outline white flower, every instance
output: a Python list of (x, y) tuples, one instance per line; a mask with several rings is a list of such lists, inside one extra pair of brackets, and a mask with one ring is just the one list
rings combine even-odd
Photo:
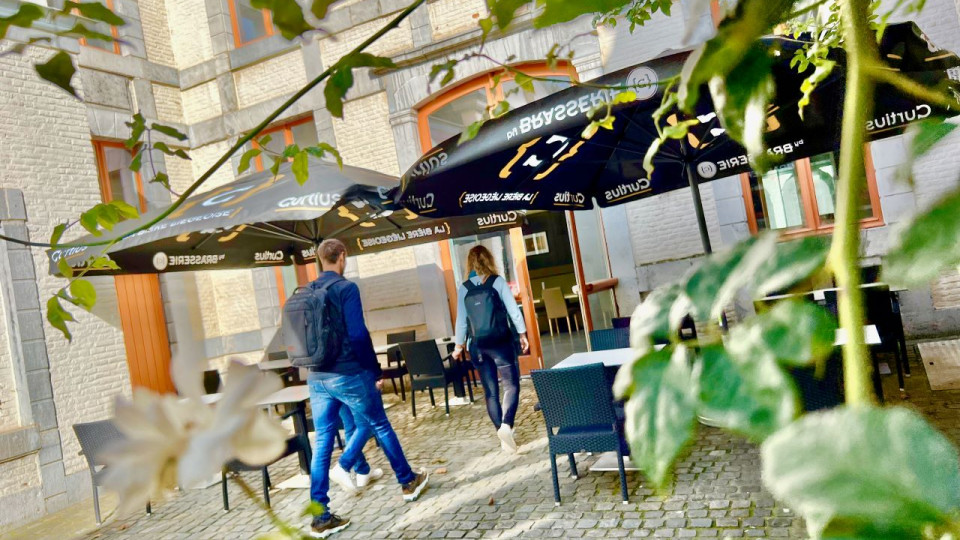
[(105, 463), (104, 486), (119, 493), (121, 503), (120, 512), (124, 513), (144, 505), (149, 498), (159, 496), (176, 486), (191, 487), (213, 476), (232, 458), (251, 465), (267, 464), (281, 455), (289, 435), (276, 419), (267, 415), (257, 403), (282, 387), (279, 377), (271, 373), (264, 373), (257, 367), (231, 361), (221, 399), (211, 406), (202, 401), (202, 365), (191, 361), (173, 361), (172, 377), (181, 395), (162, 395), (143, 389), (135, 390), (131, 402), (119, 396), (116, 401), (114, 422), (126, 438), (107, 449), (103, 457)]

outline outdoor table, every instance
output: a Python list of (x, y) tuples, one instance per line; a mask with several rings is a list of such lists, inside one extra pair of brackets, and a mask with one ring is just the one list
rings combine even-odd
[[(294, 430), (296, 434), (306, 436), (307, 429), (306, 402), (310, 399), (308, 385), (295, 385), (286, 387), (271, 394), (257, 403), (264, 408), (270, 408), (276, 406), (286, 406), (295, 408)], [(311, 457), (310, 452), (307, 450), (298, 454), (301, 470), (309, 477)], [(222, 393), (215, 393), (202, 396), (202, 401), (207, 404), (217, 403), (222, 397)]]

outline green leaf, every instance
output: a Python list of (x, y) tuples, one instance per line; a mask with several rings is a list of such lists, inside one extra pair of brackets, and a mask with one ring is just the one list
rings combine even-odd
[(188, 139), (187, 135), (181, 132), (173, 127), (156, 123), (151, 123), (151, 129), (155, 130), (163, 134), (181, 141)]
[[(516, 11), (525, 5), (529, 3), (529, 0), (491, 0), (487, 2), (491, 14), (496, 20), (497, 26), (502, 30), (506, 29), (510, 24), (515, 16)], [(490, 32), (484, 31), (484, 38)], [(481, 26), (483, 29), (483, 24), (481, 20)]]
[(111, 207), (117, 211), (119, 215), (126, 219), (135, 219), (139, 217), (139, 211), (133, 206), (122, 200), (114, 200), (109, 203), (109, 207)]
[(907, 146), (907, 158), (900, 166), (898, 170), (898, 177), (905, 179), (910, 178), (915, 160), (926, 153), (941, 140), (957, 129), (958, 125), (954, 123), (946, 121), (946, 119), (937, 117), (938, 118), (928, 118), (913, 124), (908, 128), (905, 138), (909, 142)]
[(660, 287), (651, 292), (635, 310), (631, 317), (630, 330), (630, 345), (642, 353), (652, 348), (654, 342), (664, 342), (671, 341), (679, 327), (679, 323), (687, 313), (681, 313), (671, 316), (671, 311), (678, 298), (682, 293), (682, 286), (678, 283)]
[(251, 160), (258, 156), (263, 152), (258, 148), (253, 148), (246, 151), (241, 157), (237, 173), (241, 174), (248, 170), (251, 164)]
[(267, 148), (267, 146), (272, 140), (272, 136), (268, 134), (260, 138), (257, 142), (258, 146), (262, 149)]
[(674, 125), (663, 128), (663, 139), (672, 139), (677, 140), (685, 138), (689, 132), (689, 128), (700, 123), (700, 122), (697, 118), (684, 120)]
[(654, 161), (664, 141), (664, 139), (657, 138), (652, 141), (645, 154), (643, 163), (644, 169), (648, 176), (648, 177), (653, 174), (655, 166)]
[(71, 29), (62, 33), (67, 35), (84, 37), (84, 38), (108, 42), (112, 42), (116, 39), (112, 35), (104, 34), (91, 29), (80, 23), (76, 23)]
[(775, 250), (770, 258), (760, 265), (752, 277), (752, 287), (755, 297), (762, 297), (786, 289), (807, 278), (824, 266), (829, 249), (829, 238), (813, 236), (794, 241), (778, 243)]
[(150, 181), (150, 183), (158, 183), (162, 185), (165, 189), (169, 190), (171, 189), (169, 176), (163, 172), (158, 172)]
[(339, 0), (313, 0), (311, 7), (311, 11), (316, 18), (322, 20), (326, 17), (329, 7), (333, 4)]
[(942, 199), (926, 212), (914, 218), (900, 233), (889, 250), (882, 266), (883, 282), (906, 287), (926, 285), (938, 277), (942, 271), (960, 266), (960, 242), (956, 241), (960, 233), (960, 189)]
[(765, 263), (776, 249), (776, 235), (771, 233), (748, 239), (728, 250), (708, 256), (687, 278), (685, 286), (685, 295), (690, 301), (695, 318), (712, 319), (719, 317), (724, 307), (733, 300), (738, 290), (752, 283), (756, 269)]
[(762, 172), (769, 166), (763, 140), (766, 127), (768, 105), (775, 92), (775, 85), (772, 73), (772, 62), (764, 46), (757, 44), (747, 50), (736, 69), (736, 76), (715, 76), (710, 79), (709, 86), (712, 97), (722, 124), (732, 138), (742, 143), (754, 168)]
[(132, 159), (130, 164), (129, 169), (134, 172), (138, 172), (142, 167), (143, 147), (137, 150)]
[(65, 256), (60, 258), (57, 264), (59, 274), (66, 278), (72, 278), (74, 273), (73, 269), (67, 261)]
[(44, 11), (37, 5), (27, 2), (21, 2), (16, 12), (6, 17), (0, 17), (0, 39), (5, 37), (9, 27), (13, 26), (25, 28), (31, 28), (34, 22), (44, 17)]
[(340, 67), (333, 72), (328, 79), (324, 88), (324, 92), (326, 107), (332, 116), (339, 118), (343, 118), (343, 101), (354, 81), (352, 70), (348, 67)]
[(54, 246), (57, 245), (65, 232), (67, 227), (67, 223), (62, 223), (55, 226), (50, 238), (49, 243)]
[(81, 226), (93, 235), (98, 236), (102, 235), (98, 225), (99, 207), (104, 205), (98, 205), (81, 214), (80, 221)]
[(117, 263), (105, 255), (95, 256), (91, 256), (86, 263), (86, 267), (92, 270), (104, 270), (109, 269), (116, 270), (120, 269)]
[(822, 308), (814, 304), (795, 299), (789, 299), (777, 303), (771, 310), (748, 319), (730, 330), (729, 337), (726, 341), (726, 347), (730, 354), (742, 362), (746, 362), (758, 359), (776, 361), (788, 366), (807, 366), (826, 359), (833, 349), (837, 324), (833, 316)]
[(79, 98), (70, 82), (76, 70), (68, 53), (61, 50), (51, 57), (47, 62), (34, 65), (36, 71), (41, 78), (58, 86), (75, 97)]
[(73, 298), (74, 303), (88, 311), (92, 309), (96, 303), (97, 295), (96, 291), (92, 283), (84, 279), (75, 279), (70, 284), (70, 293)]
[(68, 341), (72, 341), (72, 335), (69, 330), (66, 323), (75, 320), (70, 313), (64, 310), (57, 297), (53, 296), (47, 301), (47, 319), (50, 324), (61, 332)]
[(545, 10), (534, 20), (534, 27), (542, 28), (574, 19), (582, 15), (608, 11), (621, 8), (632, 0), (595, 0), (591, 1), (565, 0), (541, 0)]
[(76, 9), (83, 17), (94, 20), (104, 22), (112, 26), (121, 26), (125, 24), (125, 20), (118, 16), (101, 3), (96, 1), (88, 2), (82, 2), (66, 1), (62, 11), (65, 13), (69, 13)]
[(625, 406), (625, 429), (631, 450), (631, 458), (657, 486), (664, 486), (673, 463), (693, 436), (695, 424), (695, 415), (698, 377), (692, 373), (686, 349), (680, 345), (674, 352), (667, 348), (650, 354), (620, 369), (627, 370), (632, 377), (633, 387)]
[[(836, 62), (820, 58), (817, 62), (813, 73), (805, 79), (801, 84), (802, 98), (798, 101), (799, 113), (800, 119), (804, 118), (804, 109), (809, 104), (811, 95), (816, 89), (822, 81), (828, 77), (836, 66)], [(798, 70), (801, 72), (806, 69), (806, 62), (803, 63), (802, 69)]]
[(825, 527), (836, 520), (863, 524), (890, 537), (921, 537), (925, 526), (945, 524), (960, 505), (960, 467), (956, 450), (949, 441), (917, 414), (904, 408), (877, 408), (864, 406), (855, 408), (839, 408), (823, 413), (809, 414), (769, 438), (762, 446), (763, 481), (774, 496), (805, 516), (811, 536), (818, 537)]
[(296, 181), (302, 186), (309, 178), (308, 165), (308, 154), (306, 151), (298, 152), (293, 159), (292, 168)]
[(681, 108), (686, 111), (691, 112), (699, 99), (700, 88), (716, 77), (726, 78), (739, 68), (741, 61), (755, 45), (758, 38), (768, 33), (774, 25), (780, 22), (785, 13), (790, 13), (795, 0), (740, 0), (737, 4), (735, 13), (721, 21), (716, 36), (692, 53), (686, 61), (681, 73), (681, 82), (678, 95)]
[(478, 24), (481, 27), (482, 33), (481, 41), (485, 41), (487, 37), (493, 29), (494, 22), (491, 17), (488, 17), (479, 19)]
[(294, 157), (299, 153), (300, 153), (300, 149), (298, 145), (294, 143), (286, 146), (281, 154), (281, 156), (285, 158), (290, 159)]
[(324, 505), (315, 501), (310, 501), (310, 502), (301, 513), (299, 517), (305, 517), (309, 516), (314, 517), (322, 516), (325, 511)]
[(466, 142), (471, 140), (476, 137), (480, 129), (486, 121), (481, 120), (476, 122), (471, 123), (461, 134), (458, 140), (458, 144), (462, 144)]
[(317, 146), (324, 152), (333, 155), (337, 163), (339, 168), (342, 169), (344, 164), (341, 154), (338, 149), (331, 145), (327, 143), (319, 143)]
[(510, 102), (504, 100), (497, 103), (494, 107), (491, 112), (491, 117), (496, 118), (505, 114), (510, 111)]
[(279, 29), (282, 36), (287, 40), (291, 40), (307, 32), (315, 29), (305, 21), (303, 10), (296, 0), (251, 0), (251, 6), (258, 9), (266, 9), (270, 11), (273, 24)]
[(168, 146), (168, 145), (163, 142), (153, 142), (153, 148), (159, 150), (165, 154), (171, 156), (175, 154), (175, 151)]
[(272, 164), (270, 169), (271, 173), (275, 176), (279, 174), (279, 169), (284, 160), (278, 157), (272, 157)]
[(455, 68), (458, 63), (458, 60), (454, 59), (441, 64), (436, 64), (431, 67), (429, 82), (430, 85), (442, 72), (444, 74), (439, 85), (443, 87), (452, 82), (455, 76)]
[(124, 142), (125, 148), (132, 149), (140, 142), (140, 139), (146, 128), (145, 120), (141, 113), (137, 113), (132, 116), (133, 122), (125, 122), (125, 125), (131, 128), (131, 136)]
[(97, 221), (98, 225), (107, 230), (112, 230), (115, 224), (121, 220), (121, 214), (119, 209), (111, 204), (100, 204), (98, 206)]
[(525, 92), (529, 94), (535, 93), (534, 79), (528, 75), (524, 73), (520, 72), (516, 72), (514, 78), (515, 84)]
[(702, 348), (698, 359), (702, 366), (700, 373), (700, 392), (698, 412), (709, 424), (742, 433), (755, 441), (761, 441), (792, 422), (798, 414), (798, 397), (796, 389), (784, 370), (770, 357), (730, 357), (721, 345)]

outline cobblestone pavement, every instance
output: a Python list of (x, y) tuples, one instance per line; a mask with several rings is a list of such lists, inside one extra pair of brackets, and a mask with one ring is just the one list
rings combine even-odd
[[(703, 426), (693, 446), (677, 468), (674, 485), (664, 493), (655, 493), (640, 473), (629, 473), (630, 503), (620, 503), (618, 474), (586, 472), (596, 457), (578, 456), (581, 478), (572, 480), (565, 460), (560, 460), (562, 505), (555, 508), (541, 416), (533, 410), (535, 395), (529, 381), (523, 381), (517, 427), (522, 454), (516, 457), (502, 453), (481, 401), (469, 406), (453, 407), (450, 417), (444, 417), (443, 407), (420, 406), (416, 420), (411, 417), (408, 403), (397, 403), (388, 412), (412, 465), (430, 470), (430, 488), (418, 502), (404, 504), (382, 453), (371, 442), (367, 454), (374, 466), (382, 466), (388, 475), (360, 496), (352, 496), (332, 487), (332, 509), (353, 523), (334, 538), (467, 538), (698, 537), (805, 538), (802, 522), (761, 488), (757, 447), (735, 436)], [(231, 512), (222, 511), (219, 485), (174, 495), (167, 501), (155, 502), (153, 516), (135, 515), (125, 519), (112, 519), (99, 529), (93, 527), (90, 500), (6, 536), (13, 538), (67, 538), (71, 526), (84, 539), (191, 539), (250, 538), (272, 529), (265, 514), (244, 497), (235, 483), (230, 483)], [(914, 376), (907, 380), (908, 404), (921, 409), (956, 442), (960, 442), (960, 392), (930, 392), (923, 370), (910, 352)], [(271, 492), (273, 507), (280, 516), (304, 524), (306, 519), (297, 517), (309, 498), (306, 490), (291, 489)], [(275, 484), (296, 473), (296, 457), (270, 467)], [(894, 375), (883, 378), (889, 403), (900, 403)], [(256, 490), (261, 485), (258, 473), (244, 476)]]

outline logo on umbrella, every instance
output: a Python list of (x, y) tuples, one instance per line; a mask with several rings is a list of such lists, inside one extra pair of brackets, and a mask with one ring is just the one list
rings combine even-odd
[(718, 173), (718, 168), (716, 164), (712, 162), (702, 162), (697, 165), (697, 171), (702, 178), (712, 178)]
[(657, 73), (652, 69), (648, 67), (641, 66), (631, 71), (628, 76), (625, 85), (633, 87), (638, 100), (643, 101), (651, 98), (655, 96), (657, 92), (657, 84), (659, 80)]
[(167, 255), (163, 252), (158, 252), (152, 257), (152, 262), (155, 269), (159, 271), (163, 271), (167, 268), (169, 260)]

